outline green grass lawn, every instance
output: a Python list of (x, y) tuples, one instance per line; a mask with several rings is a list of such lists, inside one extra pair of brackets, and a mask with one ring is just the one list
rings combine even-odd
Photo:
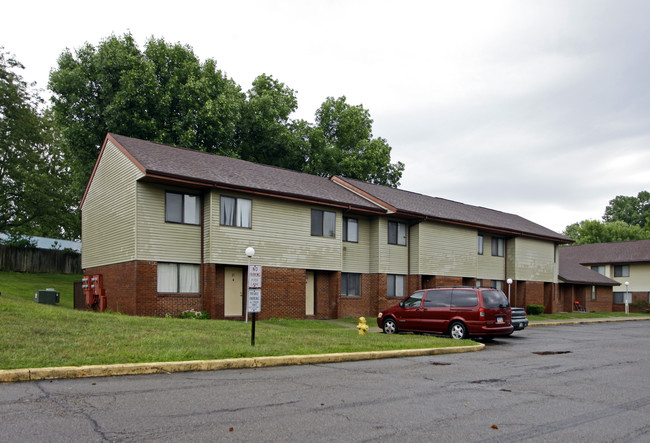
[[(251, 346), (251, 322), (212, 320), (195, 320), (128, 316), (114, 313), (97, 313), (73, 310), (73, 295), (72, 282), (81, 279), (79, 275), (0, 273), (0, 369), (34, 368), (39, 367), (192, 360), (263, 356), (292, 355), (444, 347), (475, 344), (470, 340), (457, 341), (448, 338), (413, 335), (387, 335), (374, 332), (360, 337), (355, 329), (319, 320), (289, 320), (281, 319), (256, 322), (255, 347)], [(61, 293), (61, 304), (47, 305), (32, 302), (35, 290), (52, 287)], [(368, 325), (375, 326), (375, 318), (368, 318)]]

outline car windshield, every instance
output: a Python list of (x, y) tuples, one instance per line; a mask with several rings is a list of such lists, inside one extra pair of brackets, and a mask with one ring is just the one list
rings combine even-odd
[(496, 290), (491, 291), (482, 291), (484, 306), (487, 308), (504, 308), (509, 306), (508, 301), (505, 295), (502, 291)]

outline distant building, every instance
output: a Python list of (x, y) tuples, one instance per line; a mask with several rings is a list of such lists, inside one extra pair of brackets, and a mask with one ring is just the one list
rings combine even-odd
[[(650, 240), (638, 240), (640, 241), (617, 242), (570, 246), (564, 246), (559, 249), (560, 255), (560, 280), (570, 283), (577, 279), (564, 265), (571, 266), (580, 265), (581, 269), (576, 270), (589, 277), (597, 288), (595, 296), (592, 289), (585, 301), (587, 306), (593, 305), (600, 311), (624, 311), (624, 296), (627, 289), (632, 295), (632, 301), (650, 301)], [(612, 288), (611, 302), (605, 294), (602, 299), (598, 290), (599, 280), (601, 289), (611, 284)], [(630, 283), (626, 289), (625, 282)]]
[[(35, 236), (23, 236), (23, 238), (27, 239), (36, 243), (36, 248), (43, 249), (61, 249), (59, 250), (67, 249), (72, 250), (76, 252), (81, 253), (82, 246), (80, 241), (74, 241), (41, 237)], [(0, 242), (8, 240), (9, 236), (0, 232)]]

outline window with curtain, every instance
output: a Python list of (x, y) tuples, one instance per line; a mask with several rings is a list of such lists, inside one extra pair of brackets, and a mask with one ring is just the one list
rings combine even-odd
[(199, 225), (200, 223), (200, 197), (196, 195), (187, 194), (172, 192), (165, 192), (165, 222)]
[(341, 296), (361, 296), (360, 286), (361, 278), (360, 280), (361, 275), (354, 273), (341, 273)]
[(478, 235), (478, 253), (479, 255), (483, 255), (484, 247), (484, 236), (482, 235)]
[(238, 198), (225, 196), (221, 196), (220, 211), (220, 224), (226, 226), (230, 226), (247, 228), (251, 228), (252, 208), (252, 201), (248, 199)]
[(200, 266), (193, 264), (163, 263), (158, 263), (157, 268), (157, 291), (160, 293), (199, 293), (199, 274)]
[(405, 293), (404, 289), (405, 285), (405, 279), (404, 275), (399, 275), (387, 274), (387, 297), (396, 297), (400, 298), (404, 297)]
[(388, 221), (388, 244), (390, 244), (406, 246), (407, 228), (407, 224), (400, 222), (396, 222)]
[(358, 242), (358, 219), (343, 217), (343, 241), (350, 242)]
[(628, 277), (630, 276), (630, 272), (629, 265), (615, 265), (614, 268), (614, 277)]
[(503, 238), (493, 237), (492, 240), (492, 248), (491, 255), (494, 256), (503, 257), (504, 255), (504, 240)]
[(311, 212), (311, 236), (335, 237), (336, 229), (336, 214), (335, 212), (312, 209)]

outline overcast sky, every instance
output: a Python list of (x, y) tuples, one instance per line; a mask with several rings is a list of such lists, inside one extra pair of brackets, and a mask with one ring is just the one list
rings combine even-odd
[(650, 0), (472, 1), (239, 0), (219, 1), (74, 1), (44, 2), (24, 0), (3, 4), (0, 44), (26, 66), (23, 76), (45, 90), (49, 73), (64, 48), (77, 49), (86, 42), (97, 46), (102, 39), (130, 31), (142, 49), (149, 36), (190, 45), (200, 59), (215, 58), (220, 69), (247, 91), (255, 77), (265, 72), (297, 91), (299, 110), (293, 117), (314, 121), (314, 113), (326, 97), (346, 96), (349, 104), (364, 106), (372, 115), (374, 136), (385, 138), (392, 147), (392, 160), (407, 164), (401, 183), (402, 189), (517, 214), (560, 233), (570, 223), (601, 218), (608, 201), (618, 195), (634, 195), (650, 188)]

